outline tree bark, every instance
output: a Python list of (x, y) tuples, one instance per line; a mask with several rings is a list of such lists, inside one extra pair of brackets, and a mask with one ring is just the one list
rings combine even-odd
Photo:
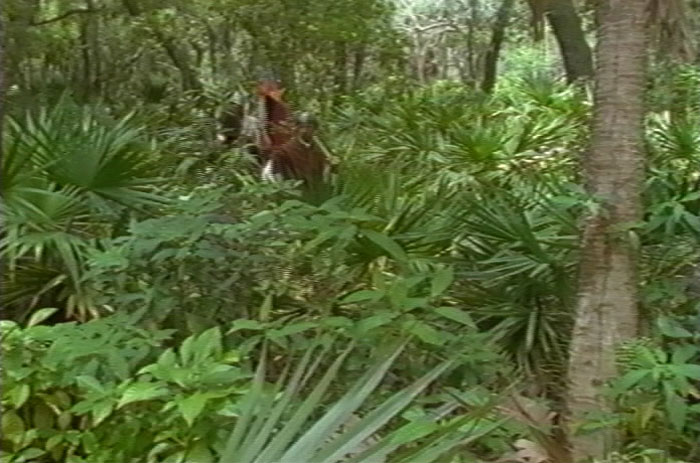
[(355, 50), (353, 55), (352, 74), (352, 89), (354, 90), (358, 89), (362, 81), (363, 72), (366, 59), (366, 44), (360, 44)]
[(582, 161), (588, 192), (600, 202), (600, 209), (588, 217), (583, 232), (576, 317), (570, 347), (567, 400), (569, 437), (575, 461), (591, 456), (601, 458), (613, 445), (615, 435), (610, 431), (598, 431), (592, 434), (576, 435), (575, 430), (584, 420), (588, 412), (610, 410), (601, 393), (601, 387), (616, 374), (615, 349), (620, 342), (634, 337), (638, 332), (637, 257), (630, 235), (624, 228), (641, 220), (641, 195), (643, 175), (643, 130), (646, 51), (645, 0), (603, 0), (597, 50), (593, 127), (590, 151)]
[(0, 166), (4, 160), (3, 141), (4, 113), (5, 111), (4, 105), (5, 99), (5, 81), (4, 77), (5, 71), (4, 46), (4, 23), (3, 16), (0, 14)]
[(470, 0), (469, 3), (470, 17), (467, 28), (467, 36), (466, 34), (467, 42), (466, 46), (467, 48), (467, 63), (469, 71), (469, 77), (472, 79), (478, 79), (478, 73), (476, 67), (475, 36), (475, 32), (479, 23), (479, 15), (478, 17), (479, 9), (478, 0)]
[(571, 83), (581, 80), (586, 80), (593, 77), (593, 63), (591, 50), (585, 38), (580, 18), (577, 13), (572, 0), (547, 0), (545, 13), (559, 46), (564, 63), (567, 80)]
[(82, 76), (81, 83), (82, 88), (81, 94), (86, 101), (91, 93), (91, 64), (89, 48), (87, 42), (87, 27), (84, 23), (80, 28), (79, 40), (82, 58)]
[(335, 49), (333, 76), (333, 96), (334, 103), (339, 103), (339, 98), (347, 92), (348, 81), (347, 68), (348, 59), (347, 46), (345, 42), (336, 42)]
[(498, 10), (496, 20), (492, 29), (491, 41), (485, 57), (484, 68), (484, 75), (481, 87), (484, 92), (490, 93), (495, 85), (497, 74), (497, 66), (503, 42), (505, 37), (505, 33), (514, 4), (514, 0), (503, 0)]
[(215, 29), (208, 22), (206, 24), (208, 53), (209, 55), (209, 60), (211, 75), (215, 80), (218, 76), (218, 58), (217, 54), (218, 40)]

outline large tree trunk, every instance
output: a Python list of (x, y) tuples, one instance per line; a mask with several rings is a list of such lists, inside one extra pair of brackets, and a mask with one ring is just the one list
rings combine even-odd
[(481, 87), (484, 92), (490, 93), (495, 85), (497, 74), (497, 66), (503, 42), (505, 37), (505, 33), (514, 4), (514, 0), (503, 0), (498, 10), (496, 20), (492, 29), (491, 41), (485, 58), (484, 67), (484, 75)]
[(599, 7), (603, 8), (598, 42), (594, 117), (591, 148), (583, 163), (588, 192), (601, 203), (599, 210), (588, 216), (583, 235), (576, 318), (570, 348), (567, 405), (570, 414), (568, 424), (574, 458), (600, 457), (613, 445), (613, 432), (601, 432), (585, 435), (575, 435), (575, 429), (585, 418), (587, 412), (609, 410), (608, 405), (601, 395), (603, 385), (616, 374), (615, 361), (615, 348), (619, 343), (636, 336), (638, 324), (636, 253), (627, 227), (641, 219), (641, 190), (643, 166), (643, 97), (645, 81), (646, 55), (645, 0), (602, 0)]

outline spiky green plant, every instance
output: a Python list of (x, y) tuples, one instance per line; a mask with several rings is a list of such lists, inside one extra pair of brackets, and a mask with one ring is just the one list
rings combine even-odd
[(31, 309), (45, 296), (52, 295), (50, 303), (65, 304), (70, 314), (77, 308), (83, 317), (90, 308), (81, 289), (84, 258), (93, 237), (109, 235), (125, 212), (130, 209), (144, 211), (164, 203), (163, 197), (153, 190), (153, 185), (159, 181), (153, 173), (153, 150), (126, 118), (110, 125), (103, 122), (89, 109), (75, 107), (65, 99), (52, 109), (29, 115), (23, 120), (9, 119), (5, 140), (5, 154), (2, 170), (2, 209), (5, 225), (0, 244), (0, 255), (5, 261), (8, 270), (3, 276), (3, 303), (21, 311)]
[(502, 423), (481, 419), (486, 408), (479, 409), (478, 413), (461, 416), (442, 425), (438, 424), (439, 414), (420, 422), (408, 423), (378, 439), (372, 437), (386, 425), (432, 382), (453, 365), (452, 359), (441, 362), (417, 381), (392, 395), (359, 418), (356, 414), (370, 396), (402, 351), (405, 342), (385, 350), (341, 397), (327, 406), (323, 400), (352, 346), (344, 350), (312, 386), (310, 380), (317, 371), (323, 357), (315, 348), (309, 349), (286, 381), (284, 374), (271, 390), (265, 390), (265, 361), (260, 362), (250, 391), (244, 398), (238, 420), (219, 456), (219, 462), (264, 463), (306, 462), (310, 463), (411, 462), (418, 461), (430, 463), (457, 446), (464, 445), (497, 428)]

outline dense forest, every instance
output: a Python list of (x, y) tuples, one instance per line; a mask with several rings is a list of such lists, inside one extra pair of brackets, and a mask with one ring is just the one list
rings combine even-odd
[(2, 419), (0, 462), (73, 463), (700, 463), (700, 0), (3, 0), (0, 27), (0, 146), (2, 157), (1, 303)]

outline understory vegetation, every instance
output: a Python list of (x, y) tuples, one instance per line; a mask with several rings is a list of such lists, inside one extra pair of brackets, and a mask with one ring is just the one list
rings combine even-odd
[[(2, 462), (376, 463), (563, 462), (567, 451), (561, 435), (571, 334), (575, 317), (582, 222), (601, 205), (585, 188), (580, 166), (588, 146), (593, 103), (588, 87), (565, 82), (556, 52), (528, 42), (527, 2), (517, 2), (495, 87), (486, 93), (476, 81), (484, 66), (424, 75), (409, 65), (425, 37), (413, 34), (417, 13), (378, 1), (341, 1), (323, 17), (328, 2), (289, 3), (286, 13), (264, 25), (262, 18), (279, 13), (274, 2), (197, 2), (164, 8), (126, 2), (86, 1), (88, 12), (41, 26), (41, 18), (60, 14), (62, 2), (50, 2), (29, 14), (21, 1), (7, 1), (6, 61), (10, 63), (2, 144), (2, 353)], [(619, 438), (604, 462), (700, 462), (700, 72), (695, 62), (650, 70), (644, 138), (646, 154), (643, 221), (619, 229), (639, 250), (640, 336), (618, 347), (618, 377), (600, 389), (615, 407), (589, 416), (575, 434), (613, 428)], [(318, 139), (332, 161), (332, 172), (323, 189), (308, 195), (296, 181), (263, 182), (246, 151), (216, 141), (216, 117), (235, 97), (233, 90), (249, 92), (252, 68), (266, 59), (277, 64), (297, 108), (312, 108), (319, 122)], [(475, 61), (486, 55), (500, 2), (482, 1), (475, 18), (454, 16), (469, 25)], [(361, 75), (333, 75), (341, 48), (363, 50), (346, 65), (368, 60)], [(467, 29), (434, 42), (460, 53)], [(199, 26), (211, 32), (214, 45), (237, 51), (230, 57), (191, 31)], [(170, 54), (189, 53), (190, 82), (183, 62), (167, 63)], [(238, 40), (221, 32), (236, 24), (244, 27)], [(238, 15), (226, 17), (223, 4), (231, 3)], [(323, 45), (331, 39), (339, 48), (329, 51)], [(112, 13), (133, 25), (108, 19)]]

